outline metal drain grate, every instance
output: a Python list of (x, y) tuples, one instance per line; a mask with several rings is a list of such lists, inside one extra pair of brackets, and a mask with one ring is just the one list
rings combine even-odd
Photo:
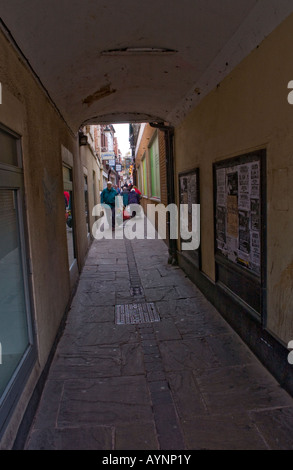
[(131, 287), (130, 290), (132, 296), (141, 295), (143, 295), (143, 291), (142, 287), (138, 286), (140, 287)]
[(115, 324), (136, 324), (145, 323), (156, 322), (160, 321), (160, 317), (153, 303), (133, 303), (135, 304), (117, 305), (115, 307)]

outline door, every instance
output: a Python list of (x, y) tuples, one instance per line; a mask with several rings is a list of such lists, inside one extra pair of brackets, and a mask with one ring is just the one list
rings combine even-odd
[(26, 378), (36, 356), (34, 341), (30, 295), (30, 282), (27, 263), (28, 255), (27, 251), (24, 206), (23, 172), (21, 167), (20, 148), (20, 138), (0, 127), (0, 347), (0, 437), (4, 429), (4, 425), (16, 402), (17, 397), (21, 394)]

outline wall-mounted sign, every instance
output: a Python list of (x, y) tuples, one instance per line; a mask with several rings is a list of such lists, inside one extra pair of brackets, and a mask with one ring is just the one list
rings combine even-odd
[(107, 160), (115, 158), (115, 154), (114, 151), (110, 151), (106, 152), (101, 152), (101, 156), (102, 160)]
[(122, 170), (122, 165), (120, 164), (116, 164), (116, 172), (121, 172)]

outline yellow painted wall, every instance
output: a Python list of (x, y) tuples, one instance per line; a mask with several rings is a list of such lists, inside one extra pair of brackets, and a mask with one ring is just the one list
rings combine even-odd
[(279, 27), (256, 49), (212, 92), (206, 97), (201, 102), (175, 130), (176, 179), (179, 172), (200, 167), (201, 228), (202, 270), (213, 282), (215, 278), (213, 206), (213, 163), (225, 159), (265, 147), (267, 152), (267, 245), (268, 307), (267, 328), (285, 344), (293, 338), (293, 207), (293, 107), (288, 104), (288, 82), (293, 79), (293, 64), (292, 60), (293, 40), (293, 16), (291, 16)]

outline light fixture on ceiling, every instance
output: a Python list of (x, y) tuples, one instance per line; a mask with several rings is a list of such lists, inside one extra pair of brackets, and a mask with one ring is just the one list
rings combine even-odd
[(81, 130), (79, 133), (79, 145), (82, 146), (83, 146), (87, 145), (88, 140), (87, 135), (85, 135)]
[(101, 52), (101, 55), (167, 55), (176, 53), (177, 51), (173, 49), (164, 48), (150, 47), (129, 47), (125, 48), (121, 48), (117, 49), (105, 50)]

